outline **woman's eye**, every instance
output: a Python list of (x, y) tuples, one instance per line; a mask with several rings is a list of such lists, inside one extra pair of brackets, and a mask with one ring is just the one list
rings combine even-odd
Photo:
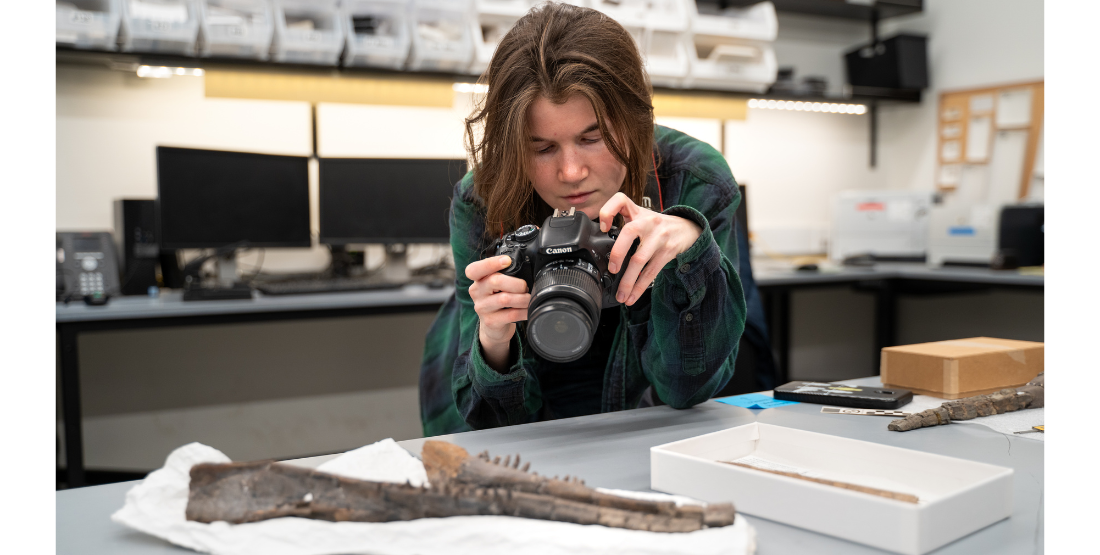
[(536, 152), (540, 154), (545, 154), (551, 152), (553, 149), (553, 145), (549, 145), (541, 148), (536, 148)]
[(583, 142), (587, 144), (593, 144), (599, 142), (601, 139), (600, 135), (595, 137), (586, 137), (582, 139), (582, 143)]

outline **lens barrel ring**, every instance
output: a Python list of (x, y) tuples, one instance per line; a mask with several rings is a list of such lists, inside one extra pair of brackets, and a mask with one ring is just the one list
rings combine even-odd
[(580, 358), (588, 350), (594, 337), (602, 306), (602, 293), (596, 277), (588, 270), (590, 266), (582, 261), (572, 265), (558, 264), (546, 267), (539, 272), (531, 289), (532, 296), (528, 314), (527, 335), (532, 348), (542, 357), (555, 362), (568, 362)]

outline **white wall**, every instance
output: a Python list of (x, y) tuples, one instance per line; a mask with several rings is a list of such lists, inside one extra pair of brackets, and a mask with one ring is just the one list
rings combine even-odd
[(994, 85), (1041, 80), (1044, 76), (1044, 3), (1039, 0), (926, 0), (921, 14), (885, 21), (882, 28), (884, 37), (901, 31), (928, 35), (930, 85), (921, 104), (896, 106), (883, 110), (881, 119), (882, 163), (888, 186), (895, 189), (931, 190), (934, 186), (936, 135), (936, 113), (940, 92)]
[(874, 189), (886, 186), (880, 171), (869, 167), (869, 116), (759, 109), (750, 109), (746, 121), (726, 121), (726, 157), (736, 179), (747, 187), (748, 220), (755, 244), (762, 252), (785, 253), (823, 252), (833, 195), (845, 189)]

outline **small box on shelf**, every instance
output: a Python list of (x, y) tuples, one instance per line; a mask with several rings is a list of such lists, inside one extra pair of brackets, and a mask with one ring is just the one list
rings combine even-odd
[(275, 31), (272, 46), (272, 60), (279, 62), (324, 65), (336, 65), (344, 48), (345, 40), (345, 28), (338, 5), (338, 0), (274, 0)]
[(199, 26), (199, 6), (197, 0), (124, 0), (122, 4), (119, 40), (123, 52), (142, 52), (172, 54), (188, 56), (194, 56)]
[(199, 55), (205, 57), (216, 56), (268, 60), (274, 31), (274, 19), (272, 6), (270, 0), (199, 0), (201, 19), (198, 47)]
[(343, 66), (358, 66), (379, 67), (399, 70), (405, 66), (410, 51), (410, 15), (407, 2), (403, 0), (344, 0), (341, 9), (347, 40), (347, 50), (343, 61)]
[(411, 0), (411, 50), (407, 69), (416, 71), (465, 72), (469, 70), (474, 51), (471, 21), (475, 16), (472, 0)]
[(59, 0), (56, 4), (56, 44), (81, 49), (108, 50), (116, 50), (121, 17), (121, 0)]

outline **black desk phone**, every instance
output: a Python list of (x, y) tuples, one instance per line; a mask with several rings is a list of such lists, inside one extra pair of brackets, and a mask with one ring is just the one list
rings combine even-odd
[(120, 295), (119, 267), (117, 261), (113, 239), (109, 232), (57, 232), (56, 237), (57, 301), (68, 301), (82, 298), (87, 304), (104, 304), (110, 296)]

